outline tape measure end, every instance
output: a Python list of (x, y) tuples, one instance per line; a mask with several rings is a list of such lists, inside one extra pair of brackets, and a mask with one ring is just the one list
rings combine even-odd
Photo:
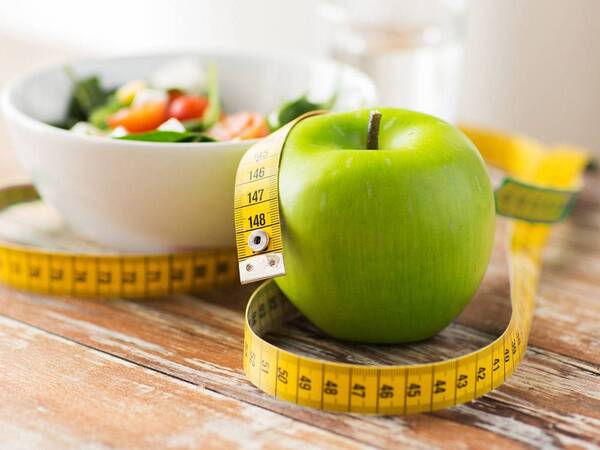
[(276, 253), (272, 252), (247, 258), (239, 262), (239, 267), (240, 279), (241, 285), (285, 275), (285, 270), (283, 257), (283, 253)]

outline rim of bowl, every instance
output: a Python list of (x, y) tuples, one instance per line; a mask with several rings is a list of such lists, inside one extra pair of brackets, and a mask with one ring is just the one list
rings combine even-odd
[[(28, 69), (10, 80), (2, 90), (0, 101), (4, 114), (17, 120), (27, 127), (60, 135), (70, 139), (86, 141), (109, 143), (113, 145), (129, 147), (147, 147), (154, 151), (158, 149), (171, 150), (173, 145), (183, 149), (199, 149), (211, 147), (228, 147), (251, 146), (264, 138), (213, 142), (169, 143), (112, 139), (100, 136), (79, 135), (39, 120), (25, 113), (12, 102), (12, 97), (17, 89), (26, 82), (34, 77), (70, 64), (89, 63), (98, 63), (131, 59), (196, 56), (208, 57), (225, 56), (225, 57), (268, 60), (292, 64), (298, 64), (297, 58), (287, 53), (269, 52), (255, 53), (240, 51), (220, 51), (216, 52), (190, 51), (138, 53), (126, 55), (69, 59), (63, 61), (38, 65)], [(362, 71), (348, 64), (324, 57), (305, 57), (303, 64), (309, 65), (330, 64), (340, 69), (348, 72), (354, 77), (358, 78), (367, 89), (365, 97), (365, 102), (374, 102), (377, 98), (377, 90), (373, 81)]]

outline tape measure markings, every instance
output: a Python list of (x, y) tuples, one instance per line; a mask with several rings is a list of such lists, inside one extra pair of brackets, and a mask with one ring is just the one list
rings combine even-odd
[(536, 186), (509, 177), (504, 179), (501, 185), (495, 192), (496, 202), (498, 213), (506, 217), (540, 223), (555, 223), (564, 220), (569, 214), (576, 201), (576, 191), (554, 189)]
[[(0, 243), (0, 281), (14, 287), (39, 293), (85, 297), (111, 297), (144, 298), (155, 296), (166, 296), (176, 293), (200, 292), (220, 285), (234, 283), (238, 276), (235, 249), (221, 249), (201, 250), (183, 253), (155, 255), (121, 254), (108, 253), (98, 254), (41, 249), (4, 241)], [(19, 185), (0, 189), (0, 210), (25, 202), (39, 200), (39, 196), (33, 185)]]
[[(312, 111), (289, 123), (253, 146), (251, 151), (246, 152), (238, 167), (235, 186), (234, 213), (240, 277), (241, 284), (267, 279), (285, 274), (285, 268), (283, 260), (283, 245), (281, 237), (278, 178), (281, 151), (290, 130), (300, 121), (308, 117), (324, 113), (324, 111)], [(251, 248), (250, 239), (256, 237), (251, 233), (256, 230), (262, 230), (268, 238), (268, 245), (260, 252), (256, 252)]]
[[(477, 369), (485, 367), (484, 363), (480, 363), (475, 353), (452, 360), (453, 366), (449, 367), (448, 362), (434, 363), (434, 367), (443, 370), (431, 370), (428, 364), (413, 366), (389, 366), (374, 368), (341, 363), (324, 362), (305, 357), (299, 357), (277, 348), (255, 336), (246, 339), (246, 359), (258, 362), (262, 369), (262, 377), (273, 359), (264, 360), (273, 356), (273, 350), (277, 351), (274, 366), (278, 372), (283, 371), (283, 377), (279, 377), (277, 385), (268, 391), (292, 401), (289, 395), (282, 394), (280, 383), (284, 390), (289, 381), (289, 370), (279, 361), (297, 358), (298, 369), (297, 403), (314, 407), (321, 407), (321, 396), (325, 397), (322, 406), (328, 410), (331, 403), (338, 406), (332, 409), (341, 410), (340, 405), (346, 406), (351, 412), (366, 412), (377, 413), (384, 405), (383, 399), (394, 397), (394, 391), (402, 393), (404, 388), (404, 401), (399, 404), (388, 401), (386, 408), (387, 413), (412, 413), (432, 409), (438, 402), (436, 395), (444, 394), (441, 401), (445, 406), (471, 400), (476, 394), (478, 387), (474, 384), (478, 374), (480, 380), (487, 378), (485, 372)], [(519, 358), (522, 347), (509, 326), (510, 338), (503, 337), (480, 351), (484, 358), (488, 358), (492, 364), (492, 349), (495, 354), (493, 374), (502, 369), (494, 384), (500, 384), (512, 371), (511, 358)], [(256, 301), (261, 289), (271, 289), (272, 282), (267, 282), (254, 295), (248, 310), (249, 335), (253, 328), (263, 334), (273, 329), (277, 324), (272, 322), (267, 314), (258, 314), (259, 310), (266, 311), (270, 309), (261, 298)], [(329, 388), (338, 388), (348, 386), (348, 402), (340, 397), (340, 391), (327, 393), (336, 397), (337, 401), (328, 401), (325, 390)], [(393, 375), (396, 371), (404, 374), (404, 386), (398, 384), (398, 378)], [(252, 373), (254, 365), (251, 361), (248, 371), (251, 380), (256, 378)], [(381, 389), (381, 379), (389, 380), (384, 390)], [(487, 392), (488, 388), (484, 384), (479, 393)], [(336, 374), (335, 379), (327, 378), (331, 372)], [(347, 381), (340, 382), (340, 372)], [(274, 297), (266, 293), (264, 299)], [(447, 392), (452, 392), (452, 398), (448, 398)], [(264, 383), (258, 383), (259, 387), (265, 388)], [(404, 408), (398, 412), (398, 407)], [(359, 378), (361, 372), (363, 377)]]

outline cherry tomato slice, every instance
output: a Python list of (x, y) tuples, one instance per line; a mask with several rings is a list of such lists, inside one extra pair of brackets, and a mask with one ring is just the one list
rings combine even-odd
[(269, 134), (269, 129), (265, 119), (260, 113), (242, 112), (232, 114), (224, 117), (209, 130), (208, 134), (218, 140), (225, 141), (235, 139), (251, 139), (263, 137)]
[(205, 97), (201, 96), (182, 95), (173, 99), (168, 108), (168, 112), (167, 114), (169, 118), (175, 118), (181, 121), (183, 121), (202, 117), (208, 105), (208, 101)]
[(166, 119), (166, 102), (161, 101), (157, 102), (149, 102), (133, 107), (121, 109), (107, 119), (108, 127), (115, 128), (122, 125), (128, 132), (133, 133), (149, 131), (153, 130), (160, 126)]

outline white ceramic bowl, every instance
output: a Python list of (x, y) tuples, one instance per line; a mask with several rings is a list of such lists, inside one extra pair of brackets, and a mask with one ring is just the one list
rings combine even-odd
[[(254, 141), (173, 144), (125, 141), (78, 135), (46, 124), (61, 120), (65, 112), (71, 84), (60, 64), (28, 73), (10, 83), (3, 94), (2, 105), (17, 154), (45, 201), (57, 208), (68, 224), (81, 234), (102, 244), (123, 250), (150, 252), (195, 247), (234, 246), (233, 213), (233, 190), (235, 173), (239, 159)], [(106, 86), (114, 86), (132, 79), (147, 78), (153, 70), (176, 58), (192, 56), (203, 62), (213, 61), (217, 63), (221, 91), (225, 108), (230, 111), (249, 110), (267, 113), (285, 100), (304, 93), (322, 97), (340, 87), (336, 109), (352, 109), (373, 104), (376, 90), (367, 77), (353, 68), (330, 61), (283, 57), (202, 53), (190, 55), (160, 55), (74, 61), (68, 63), (79, 76), (98, 74)]]

